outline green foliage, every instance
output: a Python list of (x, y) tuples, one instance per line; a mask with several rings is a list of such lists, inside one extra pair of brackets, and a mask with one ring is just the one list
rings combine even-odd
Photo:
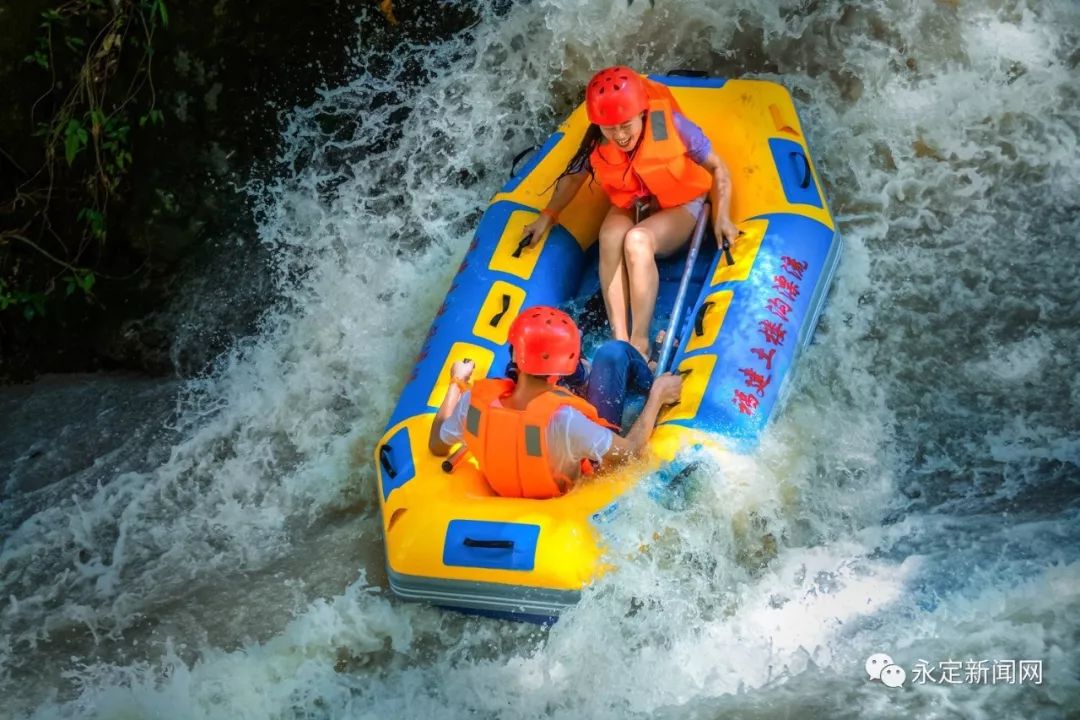
[(47, 70), (51, 69), (52, 40), (53, 25), (62, 19), (57, 10), (49, 9), (41, 13), (42, 21), (39, 25), (42, 31), (36, 38), (36, 48), (24, 58), (25, 62), (36, 64), (43, 69)]
[(164, 116), (161, 110), (157, 109), (151, 109), (148, 113), (141, 115), (139, 119), (139, 127), (144, 127), (148, 122), (155, 126), (164, 124)]
[(46, 308), (45, 304), (46, 298), (45, 294), (38, 292), (31, 292), (21, 291), (15, 294), (20, 304), (21, 302), (23, 315), (26, 320), (31, 320), (36, 317), (46, 315)]
[(166, 7), (163, 0), (153, 0), (152, 7), (152, 13), (156, 13), (160, 19), (164, 27), (168, 27), (168, 15)]
[[(0, 278), (0, 312), (10, 308), (21, 311), (22, 316), (28, 321), (46, 314), (46, 297), (44, 293), (10, 289), (4, 280)], [(93, 285), (91, 281), (90, 285), (91, 289)]]
[(92, 296), (91, 292), (96, 280), (94, 273), (88, 270), (76, 270), (73, 274), (64, 278), (65, 286), (65, 296), (69, 296), (73, 294), (76, 289), (81, 290), (85, 296)]
[(50, 68), (49, 55), (47, 51), (39, 48), (24, 58), (24, 62), (30, 62), (36, 64), (46, 71)]
[[(157, 107), (151, 71), (155, 31), (169, 25), (166, 0), (63, 0), (41, 14), (38, 34), (24, 62), (49, 74), (41, 79), (46, 89), (35, 107), (53, 107), (51, 116), (39, 124), (34, 136), (44, 144), (45, 165), (17, 190), (16, 201), (35, 213), (29, 222), (14, 228), (0, 227), (0, 311), (16, 309), (28, 320), (45, 314), (47, 298), (54, 296), (58, 282), (64, 289), (63, 298), (77, 296), (89, 299), (100, 274), (87, 266), (88, 249), (104, 245), (108, 235), (110, 200), (119, 192), (136, 159), (132, 128), (160, 128), (166, 123), (162, 110)], [(31, 281), (23, 271), (18, 284), (3, 276), (16, 247), (56, 266), (57, 274)], [(62, 227), (72, 224), (83, 229), (77, 244), (57, 234), (55, 213), (72, 213)], [(122, 73), (123, 77), (113, 85), (112, 80)], [(9, 237), (21, 242), (8, 244)]]
[(89, 138), (89, 136), (85, 128), (79, 120), (72, 118), (68, 120), (65, 131), (65, 157), (69, 166), (73, 164), (76, 157), (86, 146)]
[(112, 116), (104, 119), (102, 123), (95, 126), (95, 131), (100, 139), (100, 148), (104, 154), (104, 161), (102, 166), (106, 173), (103, 181), (109, 191), (115, 190), (119, 180), (131, 164), (133, 158), (130, 141), (130, 126), (127, 122), (126, 117), (120, 118)]
[(92, 236), (97, 240), (104, 241), (106, 236), (105, 216), (100, 212), (92, 208), (83, 207), (78, 213), (77, 219), (84, 222), (89, 229)]

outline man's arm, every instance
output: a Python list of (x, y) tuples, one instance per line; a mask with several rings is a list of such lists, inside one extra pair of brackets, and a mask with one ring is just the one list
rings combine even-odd
[(451, 383), (433, 421), (429, 435), (428, 446), (431, 453), (437, 456), (444, 456), (449, 454), (451, 446), (443, 442), (441, 436), (442, 427), (448, 418), (453, 414), (462, 398), (463, 391), (458, 382), (463, 384), (468, 382), (475, 364), (470, 360), (456, 361), (451, 368)]
[(637, 454), (646, 444), (654, 429), (658, 415), (663, 406), (679, 402), (682, 386), (682, 376), (665, 373), (655, 379), (643, 410), (625, 437), (613, 434), (611, 447), (602, 459), (606, 462), (618, 462)]

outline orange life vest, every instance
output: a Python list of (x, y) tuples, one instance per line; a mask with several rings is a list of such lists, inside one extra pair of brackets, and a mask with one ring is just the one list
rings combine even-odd
[(553, 471), (550, 464), (546, 429), (551, 418), (560, 407), (569, 406), (579, 411), (592, 421), (607, 427), (612, 427), (599, 417), (595, 408), (585, 400), (556, 386), (535, 398), (522, 410), (501, 407), (497, 402), (509, 396), (516, 385), (510, 379), (483, 379), (472, 386), (464, 431), (464, 443), (478, 461), (479, 469), (495, 492), (504, 497), (549, 498), (564, 494), (573, 484), (573, 478)]
[(665, 85), (644, 79), (649, 99), (643, 135), (633, 159), (615, 144), (602, 141), (590, 155), (590, 161), (596, 178), (614, 205), (629, 209), (639, 197), (654, 196), (661, 208), (677, 207), (696, 198), (712, 189), (713, 175), (688, 157), (686, 148), (675, 126), (673, 113), (680, 109), (670, 91)]

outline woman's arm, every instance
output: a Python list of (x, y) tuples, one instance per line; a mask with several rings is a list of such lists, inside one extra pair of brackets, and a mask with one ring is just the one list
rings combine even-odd
[(537, 219), (524, 228), (523, 239), (531, 236), (529, 246), (535, 245), (544, 235), (556, 221), (559, 213), (570, 203), (589, 175), (587, 171), (584, 170), (566, 175), (559, 179), (552, 197)]
[(710, 151), (705, 161), (700, 164), (713, 175), (714, 180), (710, 193), (710, 198), (713, 210), (713, 222), (714, 232), (719, 242), (723, 236), (733, 245), (738, 235), (738, 229), (730, 220), (731, 178), (730, 173), (725, 163), (715, 152)]

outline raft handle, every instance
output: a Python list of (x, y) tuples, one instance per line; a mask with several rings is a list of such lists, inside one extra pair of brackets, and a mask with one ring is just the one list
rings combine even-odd
[[(795, 161), (797, 169), (801, 169), (801, 179), (798, 186), (802, 189), (806, 189), (810, 186), (810, 182), (812, 177), (809, 161), (805, 154), (797, 151), (790, 152), (791, 159)], [(798, 159), (802, 161), (801, 166), (798, 162)]]
[(521, 257), (521, 254), (524, 249), (529, 246), (531, 239), (532, 235), (530, 234), (522, 238), (514, 252), (512, 253), (512, 257), (516, 259)]
[(697, 78), (707, 77), (708, 75), (705, 71), (693, 69), (681, 68), (676, 68), (664, 73), (668, 76), (675, 76)]
[(530, 153), (535, 151), (538, 146), (533, 145), (518, 153), (512, 161), (510, 176), (511, 180), (518, 173), (518, 163)]
[[(730, 242), (725, 235), (722, 239), (720, 248), (722, 252), (724, 260), (729, 267), (735, 265), (735, 261), (732, 255)], [(739, 230), (737, 237), (742, 237), (746, 233), (742, 230)]]
[(703, 323), (705, 315), (708, 311), (715, 303), (712, 301), (707, 301), (701, 305), (696, 315), (694, 325), (696, 337), (702, 337), (704, 334), (704, 328)]
[(510, 540), (479, 540), (467, 537), (463, 541), (464, 546), (474, 548), (507, 549), (514, 549), (514, 541)]
[(394, 468), (392, 458), (392, 447), (388, 444), (383, 444), (379, 450), (379, 460), (384, 472), (387, 474), (390, 479), (394, 479), (397, 474), (397, 470)]
[(502, 310), (495, 315), (494, 315), (490, 321), (490, 326), (494, 328), (498, 326), (509, 309), (511, 301), (510, 295), (503, 293), (501, 300)]

